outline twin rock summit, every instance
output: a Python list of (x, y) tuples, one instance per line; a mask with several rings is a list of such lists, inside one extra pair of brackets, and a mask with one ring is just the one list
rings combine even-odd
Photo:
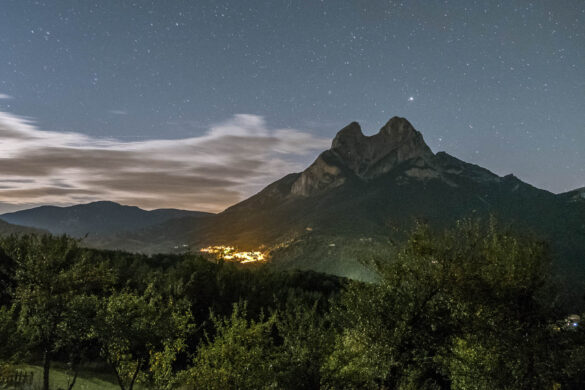
[[(51, 211), (50, 223), (43, 225), (34, 222), (38, 215), (37, 209), (1, 216), (5, 221), (38, 228), (56, 226), (60, 218), (67, 221), (63, 233), (73, 224), (80, 231), (90, 232), (87, 243), (94, 246), (152, 253), (173, 251), (177, 248), (197, 248), (213, 245), (235, 245), (243, 249), (262, 249), (272, 253), (273, 267), (309, 269), (352, 277), (367, 278), (368, 272), (359, 261), (375, 252), (384, 253), (390, 243), (403, 240), (416, 220), (423, 220), (436, 228), (450, 227), (463, 218), (487, 219), (494, 215), (508, 229), (531, 233), (550, 242), (557, 269), (581, 283), (585, 278), (585, 199), (579, 191), (562, 194), (554, 194), (534, 187), (511, 175), (501, 177), (479, 166), (467, 163), (443, 152), (433, 153), (424, 141), (423, 137), (405, 118), (393, 117), (374, 135), (365, 137), (358, 123), (353, 122), (338, 132), (329, 150), (324, 151), (304, 172), (290, 174), (271, 184), (255, 195), (217, 214), (195, 213), (174, 214), (158, 211), (157, 218), (143, 210), (107, 203), (111, 212), (112, 220), (102, 222), (106, 234), (91, 231), (91, 224), (82, 224), (101, 207), (83, 205)], [(127, 226), (117, 219), (129, 213), (134, 213), (126, 219), (135, 225)], [(151, 223), (135, 226), (140, 218)], [(74, 219), (70, 211), (76, 207)]]
[[(444, 152), (434, 154), (425, 142), (421, 133), (415, 129), (407, 119), (393, 116), (375, 135), (369, 136), (364, 135), (359, 124), (354, 121), (338, 132), (333, 140), (331, 148), (321, 153), (314, 163), (301, 173), (289, 175), (273, 184), (252, 198), (225, 211), (233, 212), (244, 205), (272, 204), (276, 207), (284, 206), (284, 200), (294, 202), (294, 198), (309, 198), (330, 197), (334, 194), (345, 193), (352, 187), (362, 194), (369, 193), (382, 203), (384, 194), (388, 196), (387, 201), (398, 201), (401, 195), (411, 191), (406, 187), (415, 188), (419, 191), (432, 190), (426, 186), (432, 181), (437, 181), (451, 189), (489, 183), (496, 184), (506, 183), (515, 191), (522, 187), (530, 187), (511, 175), (502, 178), (478, 166), (466, 163)], [(439, 188), (434, 196), (429, 193), (435, 201), (432, 206), (437, 208), (446, 207), (441, 201)], [(488, 205), (490, 194), (477, 193), (476, 198)], [(411, 209), (412, 217), (424, 217), (423, 210)], [(361, 207), (356, 198), (350, 208)], [(341, 202), (333, 199), (323, 207), (335, 207), (331, 202)], [(391, 206), (402, 208), (408, 205), (402, 202)], [(360, 197), (360, 202), (369, 201)], [(400, 190), (397, 186), (405, 187)]]
[[(338, 132), (332, 143), (331, 149), (323, 152), (315, 162), (305, 171), (301, 175), (291, 187), (291, 194), (309, 196), (317, 192), (342, 185), (349, 174), (365, 181), (370, 181), (386, 174), (402, 165), (408, 166), (403, 175), (409, 177), (423, 179), (436, 179), (441, 178), (452, 185), (456, 185), (447, 178), (451, 175), (461, 175), (463, 171), (472, 169), (471, 165), (465, 164), (443, 152), (435, 155), (423, 140), (423, 136), (405, 118), (393, 117), (374, 136), (365, 136), (357, 122), (353, 122)], [(478, 180), (489, 179), (497, 179), (496, 175), (491, 174), (486, 170), (474, 169), (475, 172), (467, 172), (476, 175)]]

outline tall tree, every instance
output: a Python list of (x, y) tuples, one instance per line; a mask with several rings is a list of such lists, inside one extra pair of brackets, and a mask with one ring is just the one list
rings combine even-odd
[(288, 300), (285, 306), (276, 313), (278, 335), (282, 340), (279, 345), (276, 365), (278, 372), (278, 389), (314, 389), (319, 388), (321, 381), (321, 367), (331, 352), (334, 344), (335, 333), (327, 315), (318, 312), (319, 301), (315, 301), (311, 307), (305, 300), (292, 295)]
[(117, 377), (118, 383), (122, 390), (132, 390), (136, 383), (152, 381), (159, 388), (172, 388), (175, 379), (172, 366), (178, 354), (186, 349), (186, 339), (193, 330), (192, 317), (186, 302), (175, 302), (171, 299), (164, 299), (150, 287), (142, 294), (127, 291), (114, 293), (102, 301), (94, 329), (94, 333), (99, 343), (102, 355), (112, 367)]
[(368, 388), (423, 389), (512, 388), (525, 389), (551, 387), (555, 379), (555, 369), (549, 346), (557, 337), (550, 326), (555, 317), (552, 305), (554, 297), (549, 288), (549, 258), (545, 245), (499, 231), (494, 222), (483, 228), (478, 222), (463, 221), (454, 229), (443, 234), (434, 234), (425, 226), (420, 226), (412, 235), (407, 245), (391, 259), (376, 264), (381, 283), (371, 284), (356, 283), (347, 291), (339, 309), (339, 319), (345, 327), (336, 344), (336, 350), (324, 366), (329, 386), (345, 388)]
[(5, 238), (1, 244), (8, 256), (15, 260), (17, 267), (15, 279), (16, 283), (14, 302), (18, 309), (18, 328), (33, 347), (40, 349), (43, 357), (43, 389), (48, 390), (51, 363), (54, 352), (72, 345), (68, 342), (76, 338), (71, 335), (84, 333), (75, 327), (84, 326), (85, 322), (71, 321), (77, 314), (76, 297), (94, 294), (104, 289), (114, 277), (104, 264), (94, 264), (91, 259), (91, 252), (78, 246), (78, 242), (65, 236), (55, 237), (47, 235), (39, 236), (29, 236)]
[(215, 334), (214, 338), (208, 337), (206, 342), (200, 346), (194, 361), (194, 366), (189, 370), (188, 384), (194, 388), (214, 390), (233, 389), (251, 390), (277, 388), (276, 352), (271, 334), (275, 325), (275, 316), (255, 321), (246, 318), (246, 304), (239, 303), (233, 306), (233, 311), (230, 317), (224, 319), (212, 316), (215, 327)]

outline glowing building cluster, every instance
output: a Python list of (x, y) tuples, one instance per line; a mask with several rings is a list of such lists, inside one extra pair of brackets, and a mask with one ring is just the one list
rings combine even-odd
[(200, 249), (200, 252), (206, 253), (213, 254), (226, 260), (238, 262), (243, 264), (248, 263), (257, 262), (261, 262), (266, 260), (264, 253), (257, 251), (237, 251), (235, 247), (221, 245), (223, 246), (211, 246), (204, 248)]

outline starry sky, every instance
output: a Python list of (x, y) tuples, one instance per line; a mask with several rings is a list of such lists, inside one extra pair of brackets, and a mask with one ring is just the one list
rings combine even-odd
[(393, 115), (409, 118), (435, 152), (442, 150), (501, 175), (512, 173), (530, 184), (557, 193), (585, 186), (585, 0), (500, 1), (274, 0), (45, 1), (3, 0), (0, 9), (0, 212), (46, 204), (69, 204), (106, 199), (148, 208), (169, 207), (218, 211), (248, 196), (287, 173), (301, 170), (326, 148), (337, 131), (351, 121), (358, 121), (366, 134), (374, 134)]

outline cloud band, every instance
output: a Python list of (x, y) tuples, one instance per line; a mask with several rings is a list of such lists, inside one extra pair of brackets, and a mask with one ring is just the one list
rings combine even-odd
[(129, 142), (92, 137), (78, 133), (65, 133), (41, 130), (30, 120), (0, 111), (0, 206), (24, 204), (70, 204), (101, 200), (111, 200), (148, 208), (170, 207), (211, 211), (219, 211), (253, 193), (270, 182), (288, 173), (300, 170), (312, 155), (328, 146), (330, 141), (296, 129), (270, 129), (262, 116), (239, 114), (224, 122), (210, 127), (204, 135), (176, 140), (150, 140)]

